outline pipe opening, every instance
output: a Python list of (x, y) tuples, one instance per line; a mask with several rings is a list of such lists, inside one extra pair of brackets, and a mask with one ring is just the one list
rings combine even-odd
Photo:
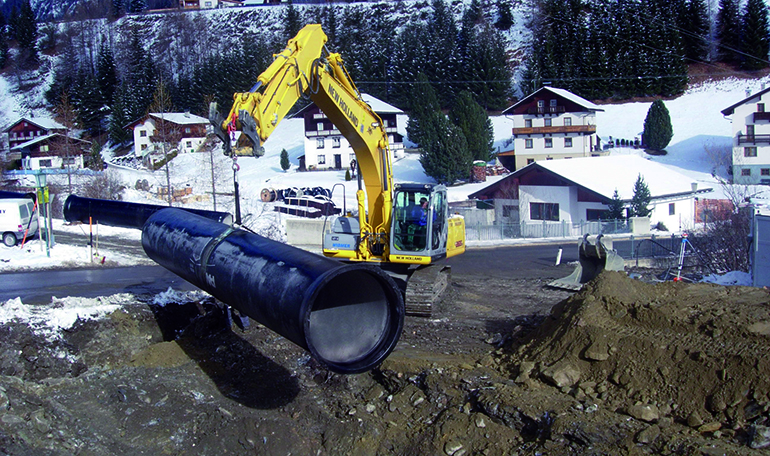
[(388, 289), (386, 283), (369, 271), (358, 269), (339, 274), (324, 284), (312, 304), (306, 329), (306, 339), (313, 352), (330, 365), (342, 365), (357, 371), (356, 365), (371, 364), (374, 358), (384, 357), (395, 344), (400, 332), (400, 325), (396, 298), (393, 291)]

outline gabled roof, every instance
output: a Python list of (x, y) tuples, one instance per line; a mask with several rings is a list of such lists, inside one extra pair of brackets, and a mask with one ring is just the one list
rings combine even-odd
[(742, 100), (721, 111), (724, 116), (733, 115), (735, 108), (736, 108), (746, 103), (755, 98), (760, 97), (769, 91), (770, 91), (770, 87), (748, 96)]
[[(519, 177), (538, 170), (546, 172), (579, 186), (607, 200), (611, 199), (616, 188), (621, 200), (630, 201), (633, 196), (633, 187), (639, 175), (643, 176), (653, 199), (659, 199), (667, 197), (710, 192), (711, 188), (697, 188), (697, 181), (654, 161), (648, 160), (636, 155), (616, 155), (610, 156), (538, 161), (516, 171), (507, 177), (470, 195), (469, 198), (475, 198), (491, 192), (505, 180)], [(692, 190), (695, 183), (696, 190)]]
[(14, 127), (20, 123), (25, 121), (35, 125), (42, 129), (47, 130), (65, 130), (66, 128), (64, 125), (60, 124), (54, 120), (49, 118), (34, 118), (22, 117), (7, 128), (5, 131), (10, 131)]
[[(403, 114), (403, 111), (375, 97), (362, 92), (361, 97), (370, 106), (375, 113), (380, 114)], [(292, 117), (298, 117), (315, 105), (311, 103), (296, 112)]]
[(604, 111), (602, 108), (595, 104), (564, 89), (556, 88), (548, 86), (544, 86), (511, 106), (502, 111), (502, 114), (506, 114), (510, 111), (523, 104), (529, 103), (534, 97), (543, 95), (542, 92), (546, 91), (558, 96), (566, 99), (585, 108), (590, 111)]
[(161, 119), (165, 121), (181, 125), (209, 124), (209, 120), (203, 117), (199, 116), (189, 113), (150, 113), (149, 115), (156, 118)]

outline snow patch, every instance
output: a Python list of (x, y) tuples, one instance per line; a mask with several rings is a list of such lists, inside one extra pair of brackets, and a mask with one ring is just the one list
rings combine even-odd
[(134, 296), (127, 293), (122, 293), (93, 299), (76, 297), (53, 298), (51, 305), (26, 305), (18, 298), (12, 299), (0, 304), (0, 324), (6, 324), (14, 321), (28, 324), (36, 334), (43, 336), (49, 340), (54, 340), (60, 338), (62, 330), (71, 329), (78, 320), (98, 320), (130, 303), (134, 300)]

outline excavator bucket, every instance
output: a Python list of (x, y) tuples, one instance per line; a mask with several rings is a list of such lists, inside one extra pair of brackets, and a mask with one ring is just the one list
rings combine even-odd
[(578, 246), (579, 252), (579, 263), (573, 273), (566, 277), (552, 281), (548, 285), (552, 287), (573, 290), (579, 290), (585, 284), (600, 274), (602, 270), (620, 271), (624, 271), (624, 260), (612, 247), (612, 239), (608, 238), (604, 239), (602, 235), (596, 236), (590, 236), (586, 234)]

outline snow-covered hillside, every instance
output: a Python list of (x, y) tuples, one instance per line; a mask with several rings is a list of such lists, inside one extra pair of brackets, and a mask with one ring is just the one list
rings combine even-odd
[[(672, 116), (674, 135), (666, 156), (648, 158), (676, 168), (715, 190), (710, 197), (722, 198), (719, 186), (711, 173), (726, 177), (726, 169), (717, 167), (714, 155), (728, 153), (732, 133), (729, 119), (723, 118), (720, 111), (745, 97), (746, 91), (757, 92), (769, 79), (753, 80), (731, 79), (705, 83), (689, 89), (682, 97), (665, 102)], [(355, 182), (344, 182), (344, 172), (324, 172), (300, 173), (296, 171), (299, 157), (303, 155), (304, 139), (301, 120), (285, 119), (265, 145), (266, 155), (259, 159), (241, 158), (238, 162), (244, 212), (264, 214), (259, 195), (263, 188), (311, 187), (318, 186), (335, 189), (335, 201), (349, 209), (355, 205)], [(230, 37), (246, 30), (278, 33), (283, 6), (202, 11), (186, 17), (199, 26), (214, 27), (216, 36)], [(597, 115), (597, 128), (604, 144), (611, 138), (632, 140), (640, 136), (649, 103), (603, 104), (604, 111)], [(31, 91), (18, 92), (15, 75), (3, 74), (0, 78), (0, 126), (5, 126), (24, 115), (49, 116), (42, 95), (46, 83), (39, 84)], [(181, 155), (172, 162), (170, 177), (174, 187), (191, 186), (196, 194), (204, 195), (211, 192), (211, 174), (208, 154)], [(146, 179), (155, 189), (165, 185), (166, 177), (164, 172), (151, 173), (113, 168), (126, 185), (125, 200), (163, 204), (152, 193), (133, 190), (137, 181)], [(426, 14), (429, 2), (410, 0), (402, 2), (374, 2), (351, 5), (357, 8), (379, 8), (380, 12), (400, 17), (403, 24), (411, 18)], [(396, 182), (430, 182), (421, 169), (417, 156), (407, 154), (393, 165)], [(216, 150), (217, 193), (232, 191), (232, 163)], [(516, 50), (526, 39), (526, 8), (520, 5), (516, 9), (516, 23), (508, 33), (509, 49)], [(510, 150), (511, 120), (500, 116), (493, 118), (496, 151)], [(166, 15), (148, 14), (129, 19), (144, 22), (153, 36), (161, 36)], [(128, 23), (109, 24), (104, 21), (90, 21), (89, 26), (97, 33), (119, 33)], [(471, 184), (450, 188), (450, 197), (452, 201), (462, 200), (485, 184)], [(43, 65), (33, 79), (48, 81), (54, 57), (43, 56)], [(452, 0), (446, 2), (458, 19), (471, 0)], [(287, 149), (293, 167), (285, 174), (278, 164), (281, 149)], [(233, 197), (219, 196), (217, 209), (233, 211)], [(638, 154), (644, 155), (643, 150), (616, 149), (611, 153)], [(213, 201), (204, 199), (195, 206), (211, 208)], [(399, 118), (399, 127), (405, 135), (406, 115)], [(319, 5), (296, 5), (301, 9), (316, 9)], [(487, 184), (499, 178), (493, 176)]]

